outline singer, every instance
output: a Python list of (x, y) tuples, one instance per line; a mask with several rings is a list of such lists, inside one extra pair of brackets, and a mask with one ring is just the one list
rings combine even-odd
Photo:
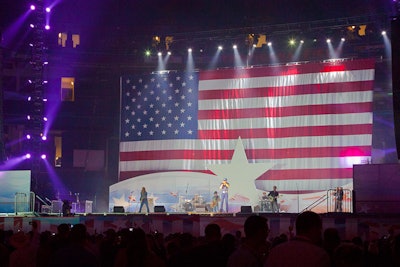
[(230, 185), (227, 181), (227, 178), (224, 178), (219, 187), (221, 191), (221, 197), (220, 212), (223, 212), (223, 206), (225, 202), (225, 212), (228, 212), (228, 192)]

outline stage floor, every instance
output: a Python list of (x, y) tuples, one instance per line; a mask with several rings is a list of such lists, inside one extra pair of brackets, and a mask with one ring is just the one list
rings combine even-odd
[[(202, 213), (195, 212), (179, 213), (170, 213), (159, 212), (150, 214), (140, 213), (107, 213), (75, 214), (74, 216), (64, 217), (59, 214), (40, 214), (36, 213), (14, 214), (0, 214), (0, 229), (7, 230), (22, 230), (26, 232), (31, 230), (31, 221), (37, 221), (40, 231), (46, 231), (57, 232), (57, 226), (63, 223), (74, 225), (80, 223), (85, 224), (90, 234), (100, 234), (109, 229), (113, 229), (117, 231), (124, 228), (137, 227), (141, 227), (147, 232), (161, 232), (165, 235), (187, 232), (197, 236), (204, 235), (204, 229), (207, 224), (212, 223), (216, 223), (220, 225), (223, 234), (228, 233), (234, 234), (238, 230), (243, 232), (243, 225), (247, 217), (253, 214), (257, 214), (268, 218), (270, 230), (270, 237), (276, 236), (282, 233), (288, 233), (289, 226), (293, 226), (297, 215), (296, 213), (212, 213), (208, 212)], [(400, 232), (400, 214), (364, 214), (342, 213), (327, 213), (321, 214), (324, 229), (333, 227), (339, 230), (342, 240), (349, 240), (356, 236), (360, 236), (365, 240), (380, 238), (387, 233), (389, 227), (393, 226)]]

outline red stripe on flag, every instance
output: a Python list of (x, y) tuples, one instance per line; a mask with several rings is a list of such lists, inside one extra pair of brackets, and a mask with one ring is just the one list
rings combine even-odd
[[(138, 171), (125, 171), (120, 173), (120, 180), (124, 180), (130, 178), (139, 176), (144, 175), (162, 172), (169, 172), (178, 171), (182, 172), (184, 170), (173, 170), (167, 169), (169, 170), (156, 170), (148, 171), (150, 170)], [(212, 172), (208, 170), (202, 171), (196, 171), (192, 170), (187, 172), (193, 172), (209, 174), (213, 174)]]
[(203, 100), (220, 99), (254, 98), (259, 97), (269, 97), (288, 96), (312, 94), (336, 93), (369, 91), (373, 84), (373, 81), (356, 81), (358, 82), (335, 83), (317, 84), (313, 84), (290, 86), (268, 87), (250, 88), (245, 88), (230, 90), (217, 90), (219, 89), (211, 90), (199, 91), (199, 99)]
[[(273, 159), (296, 158), (336, 157), (347, 155), (348, 156), (364, 156), (371, 155), (371, 150), (370, 146), (359, 146), (357, 147), (318, 147), (274, 149), (260, 149), (246, 150), (249, 159)], [(121, 158), (121, 162), (127, 161), (160, 160), (172, 160), (176, 159), (199, 160), (212, 160), (216, 159), (225, 160), (230, 160), (233, 154), (233, 150), (170, 150), (167, 154), (162, 152), (164, 150), (156, 150), (152, 151), (124, 152), (120, 152)]]
[(300, 106), (282, 107), (278, 108), (274, 107), (270, 108), (267, 107), (263, 108), (230, 109), (228, 110), (199, 110), (198, 117), (200, 120), (205, 119), (224, 119), (228, 118), (232, 119), (241, 118), (273, 117), (280, 117), (295, 116), (310, 115), (333, 114), (345, 114), (349, 113), (372, 112), (372, 103), (368, 102), (366, 103), (357, 103), (335, 104)]
[(274, 128), (246, 129), (224, 130), (203, 130), (199, 131), (198, 136), (201, 139), (210, 139), (215, 138), (217, 135), (219, 139), (237, 139), (239, 135), (242, 139), (253, 138), (284, 138), (293, 137), (316, 136), (347, 135), (372, 134), (372, 124), (358, 124), (356, 125), (335, 125), (323, 126), (301, 127)]
[(270, 170), (263, 174), (263, 175), (257, 179), (260, 180), (308, 180), (308, 179), (312, 180), (319, 179), (345, 179), (353, 177), (353, 168), (330, 168), (328, 169), (301, 169), (279, 170)]

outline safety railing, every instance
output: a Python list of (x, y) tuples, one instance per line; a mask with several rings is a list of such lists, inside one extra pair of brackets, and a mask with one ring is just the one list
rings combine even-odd
[(353, 211), (353, 199), (352, 190), (346, 189), (331, 189), (327, 191), (327, 212), (341, 212), (352, 213)]
[(342, 212), (353, 213), (353, 199), (352, 190), (346, 189), (328, 189), (326, 193), (319, 198), (304, 209), (302, 212), (308, 210), (312, 210), (317, 207), (322, 205), (326, 206), (327, 213), (334, 212)]

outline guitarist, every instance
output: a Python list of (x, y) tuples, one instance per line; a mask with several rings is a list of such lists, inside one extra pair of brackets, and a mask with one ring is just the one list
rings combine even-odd
[(212, 212), (218, 212), (218, 208), (220, 200), (220, 198), (217, 191), (215, 191), (213, 196), (212, 199), (211, 205), (210, 205), (212, 209)]
[(278, 213), (279, 211), (278, 203), (277, 199), (279, 195), (279, 193), (276, 186), (273, 186), (273, 190), (269, 192), (268, 196), (270, 197), (271, 201), (271, 208), (273, 213)]

